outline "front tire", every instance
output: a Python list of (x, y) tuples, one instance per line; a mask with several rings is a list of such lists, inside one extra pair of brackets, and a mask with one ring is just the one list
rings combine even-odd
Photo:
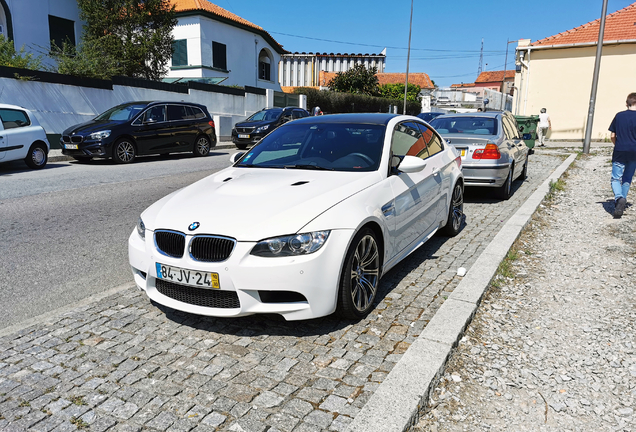
[(460, 232), (463, 219), (463, 189), (462, 185), (459, 181), (454, 187), (449, 208), (448, 218), (447, 223), (442, 230), (443, 234), (450, 237), (454, 237)]
[(371, 311), (377, 292), (380, 276), (380, 254), (375, 234), (370, 228), (365, 228), (356, 234), (346, 254), (339, 287), (337, 308), (336, 313), (343, 318), (357, 320), (363, 318)]
[(130, 163), (135, 159), (136, 155), (136, 149), (134, 143), (129, 139), (119, 139), (115, 144), (113, 150), (113, 159), (115, 163), (122, 164), (126, 164)]
[(28, 167), (35, 169), (41, 169), (45, 167), (47, 163), (48, 159), (47, 149), (45, 145), (41, 143), (34, 143), (30, 148), (28, 154), (24, 160)]
[(511, 195), (512, 181), (512, 177), (514, 169), (514, 165), (511, 165), (508, 175), (504, 184), (497, 190), (497, 197), (503, 200), (507, 200), (509, 199)]
[(211, 147), (210, 140), (204, 136), (199, 136), (196, 141), (193, 152), (196, 157), (202, 157), (206, 156), (210, 153)]

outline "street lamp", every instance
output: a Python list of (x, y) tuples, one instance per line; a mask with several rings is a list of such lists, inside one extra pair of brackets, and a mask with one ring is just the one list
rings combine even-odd
[(411, 33), (412, 27), (413, 5), (413, 0), (411, 0), (411, 12), (410, 17), (409, 36), (407, 56), (406, 72), (405, 85), (404, 99), (403, 114), (406, 115), (407, 98), (408, 84), (409, 65), (410, 59), (410, 55)]

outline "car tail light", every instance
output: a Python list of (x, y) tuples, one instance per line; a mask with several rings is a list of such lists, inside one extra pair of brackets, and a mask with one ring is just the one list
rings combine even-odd
[(497, 145), (492, 143), (488, 143), (484, 149), (479, 149), (474, 151), (472, 158), (475, 159), (501, 159), (501, 154)]
[(213, 122), (212, 120), (208, 122), (209, 125), (214, 128), (215, 126), (214, 120)]
[(458, 156), (455, 160), (458, 166), (458, 168), (462, 169), (461, 168), (462, 164), (461, 160), (461, 156)]

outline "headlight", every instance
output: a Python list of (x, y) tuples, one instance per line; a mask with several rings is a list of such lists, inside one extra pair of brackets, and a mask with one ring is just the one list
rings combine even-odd
[(137, 232), (142, 239), (145, 239), (145, 225), (140, 216), (139, 218), (136, 226)]
[(256, 133), (260, 133), (266, 131), (269, 127), (271, 125), (266, 125), (258, 128), (253, 132)]
[(89, 138), (93, 140), (101, 140), (110, 136), (111, 132), (110, 130), (103, 130), (105, 131), (101, 131), (93, 133), (89, 135)]
[(271, 257), (292, 256), (310, 254), (320, 249), (326, 241), (329, 235), (330, 231), (316, 231), (318, 232), (305, 233), (294, 235), (271, 238), (261, 241), (252, 249), (251, 254), (263, 257)]

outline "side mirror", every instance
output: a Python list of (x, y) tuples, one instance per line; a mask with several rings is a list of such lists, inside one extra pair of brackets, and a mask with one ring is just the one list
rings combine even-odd
[(245, 153), (246, 152), (237, 152), (230, 156), (230, 160), (232, 164), (236, 163)]
[(397, 167), (398, 171), (406, 173), (414, 173), (422, 171), (426, 166), (426, 162), (418, 157), (406, 155), (401, 162)]

